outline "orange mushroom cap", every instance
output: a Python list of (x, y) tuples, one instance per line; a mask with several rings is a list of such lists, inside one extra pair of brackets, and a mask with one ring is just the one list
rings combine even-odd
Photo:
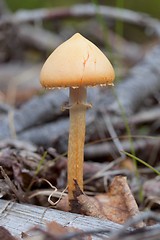
[(40, 76), (40, 81), (42, 86), (50, 88), (57, 87), (71, 87), (90, 86), (94, 86), (98, 84), (107, 84), (112, 85), (115, 77), (115, 73), (111, 64), (105, 55), (100, 51), (98, 47), (78, 33), (75, 33), (72, 37), (56, 48), (53, 52), (48, 58), (44, 64)]

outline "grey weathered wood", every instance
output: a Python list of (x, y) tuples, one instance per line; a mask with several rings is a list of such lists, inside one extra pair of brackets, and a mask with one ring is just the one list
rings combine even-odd
[[(45, 222), (55, 221), (61, 225), (66, 226), (78, 228), (84, 231), (93, 230), (100, 230), (98, 229), (104, 230), (104, 229), (112, 231), (119, 230), (122, 226), (113, 222), (109, 221), (105, 221), (95, 218), (61, 211), (53, 209), (47, 209), (43, 207), (31, 205), (20, 204), (12, 202), (5, 208), (8, 201), (4, 200), (0, 200), (0, 225), (4, 227), (10, 231), (14, 235), (20, 237), (22, 232), (24, 232), (35, 226), (45, 229)], [(102, 239), (102, 236), (106, 237), (106, 240), (109, 236), (109, 234), (100, 234), (92, 237), (92, 240)]]

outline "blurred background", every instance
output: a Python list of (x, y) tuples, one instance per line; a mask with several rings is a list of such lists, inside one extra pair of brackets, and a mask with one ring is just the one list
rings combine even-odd
[[(120, 157), (126, 160), (125, 155), (120, 152), (124, 150), (138, 156), (153, 166), (159, 167), (160, 148), (159, 150), (160, 118), (160, 47), (159, 43), (160, 35), (160, 0), (143, 0), (139, 1), (131, 0), (110, 0), (102, 1), (94, 0), (90, 1), (80, 0), (69, 1), (33, 0), (22, 1), (18, 0), (0, 0), (0, 137), (2, 149), (6, 147), (3, 140), (7, 138), (30, 142), (41, 148), (39, 154), (43, 155), (45, 149), (52, 154), (48, 148), (52, 147), (61, 154), (67, 151), (68, 130), (69, 126), (67, 110), (63, 113), (60, 109), (63, 104), (68, 101), (68, 90), (43, 90), (39, 82), (39, 76), (41, 68), (46, 59), (54, 49), (78, 31), (85, 37), (97, 45), (107, 56), (111, 62), (116, 72), (115, 87), (103, 87), (89, 88), (88, 93), (89, 102), (93, 103), (93, 109), (87, 111), (86, 134), (86, 143), (91, 143), (85, 149), (85, 159), (98, 162), (109, 162)], [(134, 168), (133, 162), (127, 159), (121, 167), (133, 172)], [(58, 186), (64, 187), (64, 182)], [(127, 174), (121, 170), (121, 174)]]
[[(134, 0), (128, 0), (130, 1), (124, 0), (103, 0), (99, 1), (98, 2), (98, 3), (104, 5), (115, 6), (115, 7), (120, 4), (123, 4), (123, 7), (129, 9), (136, 11), (143, 12), (147, 13), (153, 16), (158, 18), (160, 17), (159, 10), (159, 4), (160, 4), (158, 0), (153, 0), (152, 2), (148, 0), (143, 0), (135, 2)], [(90, 1), (82, 0), (80, 1), (74, 0), (62, 1), (64, 0), (57, 1), (45, 0), (47, 1), (39, 0), (32, 0), (34, 1), (28, 0), (27, 2), (23, 2), (18, 0), (15, 0), (14, 2), (11, 0), (6, 0), (6, 3), (12, 11), (15, 11), (21, 8), (24, 9), (44, 8), (44, 7), (48, 8), (55, 7), (70, 6), (74, 4), (81, 4), (90, 3)]]

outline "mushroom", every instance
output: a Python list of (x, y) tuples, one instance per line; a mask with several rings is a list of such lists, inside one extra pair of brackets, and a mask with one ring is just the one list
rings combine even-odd
[(87, 103), (87, 87), (90, 86), (100, 85), (101, 86), (108, 84), (109, 85), (113, 85), (113, 81), (115, 76), (113, 68), (111, 64), (105, 55), (91, 42), (78, 33), (76, 33), (68, 40), (55, 49), (45, 62), (40, 75), (40, 81), (43, 87), (47, 88), (64, 87), (70, 87), (69, 105), (66, 109), (69, 109), (70, 117), (69, 142), (68, 145), (68, 187), (69, 209), (73, 210), (74, 203), (75, 181), (76, 180), (81, 190), (83, 190), (83, 170), (84, 152), (85, 130), (85, 122), (86, 108), (92, 106)]

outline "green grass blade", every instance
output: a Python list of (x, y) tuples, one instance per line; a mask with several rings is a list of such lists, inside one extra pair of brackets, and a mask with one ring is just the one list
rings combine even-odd
[(26, 191), (27, 194), (30, 190), (34, 182), (35, 177), (36, 177), (39, 172), (45, 158), (47, 154), (47, 151), (45, 151), (39, 163), (34, 175)]
[(34, 177), (36, 177), (39, 172), (45, 158), (47, 154), (47, 151), (45, 151), (41, 159), (37, 168), (35, 172)]
[(152, 170), (159, 175), (160, 175), (160, 172), (150, 165), (144, 161), (139, 158), (134, 156), (131, 154), (124, 151), (121, 152), (132, 158), (132, 159), (136, 159), (134, 160), (138, 161), (144, 165)]
[(100, 12), (99, 7), (99, 5), (98, 0), (91, 0), (91, 2), (95, 5), (96, 13), (96, 17), (98, 21), (99, 25), (101, 28), (103, 36), (104, 42), (105, 47), (106, 51), (111, 51), (110, 44), (109, 46), (108, 39), (108, 32), (106, 26), (106, 24), (103, 17)]
[[(123, 120), (125, 125), (126, 131), (128, 135), (131, 149), (132, 156), (135, 156), (135, 151), (132, 136), (131, 138), (131, 133), (127, 118), (122, 105), (121, 104), (116, 93), (116, 92), (112, 86), (112, 91), (118, 104)], [(140, 183), (140, 179), (138, 171), (137, 161), (136, 158), (133, 158), (135, 173), (138, 187), (139, 191), (139, 198), (142, 203), (143, 200), (143, 194)]]

